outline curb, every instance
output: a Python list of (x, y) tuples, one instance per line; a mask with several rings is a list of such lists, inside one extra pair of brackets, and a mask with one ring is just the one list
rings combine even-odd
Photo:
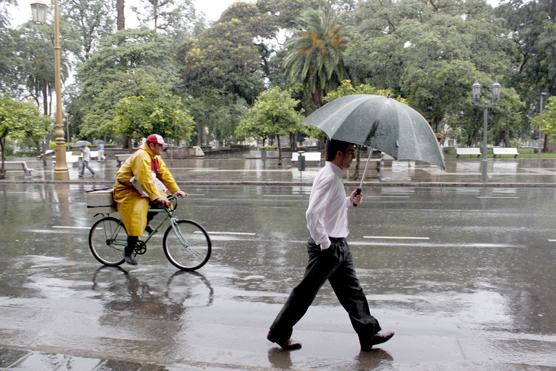
[[(407, 181), (385, 181), (383, 182), (371, 181), (363, 183), (365, 186), (378, 187), (430, 187), (449, 188), (458, 187), (481, 188), (556, 188), (556, 183), (541, 183), (505, 182), (429, 182)], [(293, 181), (189, 181), (185, 182), (178, 179), (177, 183), (190, 186), (248, 186), (252, 185), (259, 186), (311, 186), (313, 182)], [(112, 185), (114, 181), (92, 180), (35, 180), (15, 179), (11, 180), (2, 179), (0, 184), (62, 184), (85, 185)], [(359, 186), (360, 181), (345, 181), (344, 184), (351, 186)]]

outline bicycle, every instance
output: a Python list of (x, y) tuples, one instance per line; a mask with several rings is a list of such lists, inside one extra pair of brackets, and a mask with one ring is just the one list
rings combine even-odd
[[(189, 271), (197, 270), (207, 263), (211, 255), (212, 245), (209, 235), (200, 224), (192, 220), (180, 220), (174, 215), (177, 207), (177, 197), (173, 195), (167, 198), (172, 201), (172, 207), (152, 208), (148, 211), (157, 212), (163, 212), (164, 216), (158, 225), (144, 239), (137, 241), (134, 251), (135, 256), (146, 254), (148, 241), (158, 232), (167, 221), (171, 222), (164, 234), (162, 244), (164, 253), (169, 261), (176, 267), (182, 270)], [(127, 233), (125, 227), (120, 219), (104, 214), (100, 214), (104, 216), (93, 224), (89, 233), (89, 247), (94, 257), (101, 263), (107, 266), (119, 266), (124, 262), (123, 253), (124, 249), (127, 244)]]

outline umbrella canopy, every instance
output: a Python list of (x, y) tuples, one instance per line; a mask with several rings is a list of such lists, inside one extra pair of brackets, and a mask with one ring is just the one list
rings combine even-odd
[(92, 144), (88, 141), (84, 140), (80, 140), (73, 143), (72, 147), (82, 147), (86, 145), (90, 145)]
[(437, 140), (430, 126), (424, 117), (415, 110), (408, 106), (388, 97), (372, 95), (349, 95), (337, 99), (323, 106), (305, 118), (304, 122), (317, 127), (326, 133), (329, 138), (367, 146), (384, 152), (398, 160), (409, 160), (420, 161), (436, 165), (444, 169), (444, 157)]
[(101, 139), (97, 139), (92, 142), (95, 144), (104, 144), (105, 142), (105, 141)]

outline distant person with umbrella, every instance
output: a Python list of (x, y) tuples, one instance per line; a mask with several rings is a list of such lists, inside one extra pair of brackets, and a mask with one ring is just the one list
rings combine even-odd
[(100, 161), (104, 161), (105, 160), (104, 149), (104, 142), (100, 141), (99, 141), (97, 145), (98, 156), (98, 160)]
[(82, 157), (81, 166), (79, 174), (79, 178), (81, 178), (84, 176), (85, 168), (87, 168), (92, 175), (93, 178), (95, 175), (95, 171), (89, 166), (89, 162), (91, 157), (91, 152), (88, 146), (88, 142), (85, 142), (87, 143), (83, 143), (80, 147), (81, 149)]
[(306, 215), (307, 225), (310, 236), (307, 246), (309, 258), (303, 279), (293, 290), (285, 304), (270, 327), (267, 337), (269, 341), (276, 343), (285, 350), (301, 349), (301, 343), (295, 341), (290, 338), (295, 324), (302, 318), (313, 301), (322, 285), (328, 280), (341, 304), (348, 313), (352, 325), (359, 338), (362, 351), (370, 351), (373, 346), (387, 341), (395, 334), (390, 331), (382, 333), (379, 323), (370, 313), (368, 303), (356, 275), (350, 250), (346, 239), (349, 233), (347, 214), (348, 209), (358, 205), (362, 202), (362, 195), (359, 189), (355, 190), (347, 197), (342, 180), (345, 170), (349, 168), (355, 155), (355, 144), (337, 140), (330, 140), (327, 144), (326, 163), (314, 179)]

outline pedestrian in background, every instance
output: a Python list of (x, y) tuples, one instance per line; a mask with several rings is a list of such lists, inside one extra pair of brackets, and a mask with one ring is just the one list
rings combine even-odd
[(100, 142), (97, 147), (98, 155), (98, 160), (101, 161), (105, 160), (104, 151), (104, 143)]
[(89, 145), (85, 145), (81, 147), (82, 159), (79, 175), (80, 178), (84, 176), (85, 168), (87, 168), (94, 178), (95, 174), (95, 171), (89, 166), (89, 162), (91, 157), (91, 152), (88, 146)]
[(306, 214), (307, 226), (310, 236), (307, 246), (309, 258), (303, 279), (293, 290), (288, 299), (271, 326), (267, 336), (268, 341), (276, 343), (285, 350), (301, 349), (301, 343), (295, 341), (290, 338), (293, 331), (293, 327), (304, 315), (324, 283), (328, 280), (341, 304), (348, 313), (352, 325), (358, 336), (362, 351), (370, 351), (374, 345), (387, 341), (395, 334), (390, 331), (383, 333), (377, 320), (371, 315), (366, 297), (359, 283), (354, 267), (350, 250), (346, 239), (349, 233), (347, 214), (347, 210), (361, 203), (362, 197), (360, 191), (355, 190), (347, 197), (342, 180), (345, 170), (349, 168), (355, 154), (354, 144), (331, 139), (327, 144), (326, 164), (319, 172), (314, 180)]

